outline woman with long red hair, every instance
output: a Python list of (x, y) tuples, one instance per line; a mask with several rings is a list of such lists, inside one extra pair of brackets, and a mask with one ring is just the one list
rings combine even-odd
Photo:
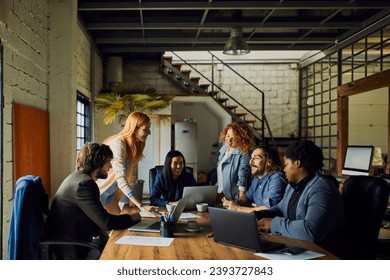
[(146, 144), (146, 140), (150, 132), (151, 125), (150, 118), (145, 114), (141, 112), (133, 112), (128, 117), (122, 131), (104, 140), (103, 143), (108, 145), (113, 152), (112, 167), (106, 179), (99, 179), (97, 182), (101, 194), (100, 199), (105, 208), (112, 214), (120, 214), (119, 200), (127, 200), (127, 198), (137, 207), (141, 210), (151, 211), (152, 207), (142, 205), (142, 201), (139, 201), (134, 195), (134, 189), (137, 179), (137, 164), (143, 157), (143, 151)]

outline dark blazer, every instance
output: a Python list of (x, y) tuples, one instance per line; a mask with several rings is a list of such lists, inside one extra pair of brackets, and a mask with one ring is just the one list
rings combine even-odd
[(185, 186), (194, 186), (198, 185), (193, 175), (189, 173), (183, 171), (182, 176), (175, 180), (173, 182), (172, 186), (169, 186), (169, 192), (164, 187), (165, 185), (164, 180), (163, 173), (157, 173), (155, 178), (151, 196), (150, 197), (150, 201), (152, 205), (164, 206), (170, 202), (177, 201), (181, 199), (183, 194), (183, 190)]
[[(88, 174), (80, 172), (76, 170), (65, 179), (59, 188), (53, 200), (46, 225), (46, 238), (51, 239), (55, 239), (91, 242), (93, 237), (99, 236), (99, 229), (106, 231), (114, 229), (122, 229), (127, 228), (133, 224), (132, 220), (130, 215), (112, 215), (107, 212), (99, 200), (100, 195), (98, 185)], [(56, 257), (60, 259), (84, 259), (87, 253), (86, 248), (67, 246), (59, 247), (55, 253)]]

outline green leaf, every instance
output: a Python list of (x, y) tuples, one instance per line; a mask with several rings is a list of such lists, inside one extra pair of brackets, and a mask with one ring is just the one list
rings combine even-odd
[(172, 95), (165, 95), (157, 94), (155, 88), (139, 85), (132, 85), (120, 84), (113, 88), (112, 92), (107, 93), (107, 92), (98, 94), (95, 99), (95, 105), (98, 110), (104, 111), (104, 118), (103, 120), (105, 124), (111, 124), (117, 119), (121, 122), (126, 119), (131, 112), (136, 111), (140, 111), (148, 113), (168, 107), (171, 100), (176, 96)]

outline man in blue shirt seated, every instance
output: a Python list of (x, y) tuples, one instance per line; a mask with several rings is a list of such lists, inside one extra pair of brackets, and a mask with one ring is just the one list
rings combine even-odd
[[(254, 178), (250, 187), (244, 196), (243, 196), (235, 202), (224, 199), (223, 202), (224, 207), (229, 209), (247, 212), (251, 212), (257, 210), (267, 209), (278, 204), (283, 197), (287, 185), (287, 181), (282, 171), (282, 163), (276, 150), (267, 146), (259, 146), (254, 149), (251, 155), (250, 166), (252, 175)], [(255, 203), (255, 207), (251, 206)]]
[(289, 183), (286, 189), (285, 195), (278, 205), (274, 206), (267, 210), (255, 211), (260, 230), (267, 230), (272, 233), (292, 238), (310, 241), (315, 243), (326, 249), (341, 258), (345, 252), (345, 234), (343, 202), (339, 191), (334, 186), (332, 182), (325, 177), (320, 175), (319, 171), (323, 166), (323, 155), (321, 149), (315, 145), (312, 141), (306, 140), (302, 140), (290, 144), (284, 156), (284, 170)]

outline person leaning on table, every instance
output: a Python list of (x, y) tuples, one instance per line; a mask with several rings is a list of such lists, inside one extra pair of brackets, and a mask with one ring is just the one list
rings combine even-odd
[[(223, 206), (228, 209), (246, 212), (251, 212), (253, 211), (267, 209), (279, 203), (283, 197), (287, 184), (286, 176), (282, 172), (282, 164), (279, 155), (275, 149), (267, 146), (258, 146), (253, 149), (250, 162), (251, 171), (253, 178), (252, 183), (247, 192), (235, 202), (227, 199), (223, 199)], [(255, 207), (250, 206), (254, 203)]]
[(133, 111), (128, 117), (122, 130), (118, 133), (108, 138), (102, 142), (108, 145), (113, 152), (114, 156), (112, 160), (112, 168), (109, 172), (107, 178), (97, 180), (101, 195), (99, 200), (109, 212), (113, 214), (118, 214), (122, 211), (119, 205), (119, 201), (127, 203), (130, 201), (141, 211), (148, 211), (154, 214), (157, 214), (154, 207), (142, 204), (142, 201), (138, 201), (137, 197), (133, 195), (135, 186), (137, 181), (137, 164), (142, 159), (147, 137), (150, 135), (151, 121), (147, 114), (141, 112)]
[[(76, 162), (76, 170), (65, 179), (60, 186), (54, 197), (45, 228), (45, 239), (77, 241), (83, 241), (90, 242), (98, 240), (93, 238), (100, 236), (100, 246), (103, 250), (108, 237), (106, 231), (114, 229), (125, 229), (140, 221), (140, 215), (137, 213), (130, 215), (126, 214), (120, 215), (109, 214), (100, 201), (100, 197), (99, 188), (95, 181), (99, 178), (106, 179), (108, 171), (112, 168), (111, 163), (113, 153), (107, 145), (95, 143), (87, 143), (81, 149), (78, 154)], [(97, 252), (88, 251), (87, 248), (79, 246), (67, 246), (55, 245), (54, 252), (56, 259), (94, 259), (99, 257)]]
[(328, 179), (320, 175), (319, 172), (323, 165), (323, 155), (321, 149), (309, 140), (302, 140), (290, 144), (284, 156), (284, 170), (289, 183), (286, 189), (285, 194), (279, 204), (266, 210), (255, 211), (260, 231), (269, 231), (274, 234), (278, 234), (287, 237), (314, 242), (339, 257), (343, 258), (346, 254), (345, 239), (344, 211), (341, 195)]

